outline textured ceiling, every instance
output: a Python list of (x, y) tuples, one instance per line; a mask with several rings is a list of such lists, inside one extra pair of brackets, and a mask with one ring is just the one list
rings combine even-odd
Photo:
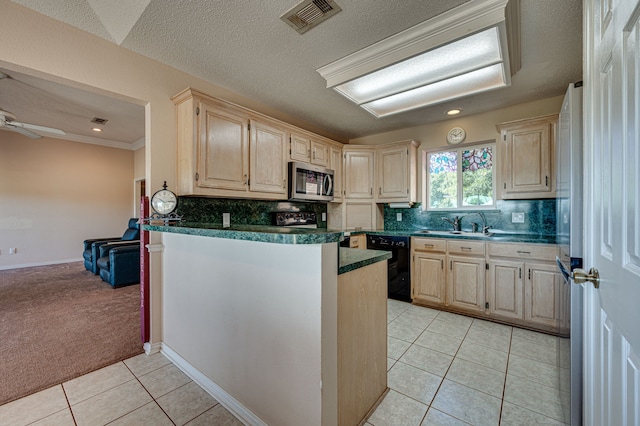
[(308, 122), (343, 140), (447, 119), (443, 112), (453, 106), (462, 106), (465, 115), (563, 94), (570, 83), (581, 79), (582, 0), (521, 0), (522, 67), (512, 78), (511, 87), (380, 119), (375, 118), (325, 86), (325, 80), (316, 72), (318, 68), (468, 1), (464, 0), (405, 0), (401, 1), (337, 0), (343, 11), (301, 36), (278, 18), (295, 5), (298, 0), (236, 0), (232, 1), (212, 0), (63, 0), (53, 1), (31, 0), (12, 0), (17, 3), (111, 41), (126, 48), (204, 79)]

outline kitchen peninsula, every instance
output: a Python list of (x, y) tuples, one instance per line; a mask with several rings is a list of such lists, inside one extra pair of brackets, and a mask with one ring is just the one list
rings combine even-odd
[(238, 226), (229, 228), (193, 224), (189, 226), (144, 226), (150, 232), (162, 232), (163, 252), (163, 351), (170, 359), (237, 416), (248, 424), (269, 425), (357, 425), (386, 390), (386, 261), (390, 253), (365, 250), (339, 249), (337, 243), (342, 233), (313, 229), (288, 229), (264, 226)]

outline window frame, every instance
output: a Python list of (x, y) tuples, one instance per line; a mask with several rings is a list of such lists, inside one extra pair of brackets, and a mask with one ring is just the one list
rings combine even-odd
[[(498, 168), (497, 153), (497, 144), (495, 140), (487, 140), (485, 141), (475, 142), (453, 146), (448, 146), (423, 152), (422, 167), (422, 210), (434, 212), (458, 211), (496, 210), (497, 197), (496, 199), (497, 190), (496, 185)], [(477, 206), (462, 206), (463, 197), (462, 156), (462, 152), (483, 147), (490, 147), (492, 151), (492, 196), (493, 202), (491, 205)], [(430, 207), (430, 178), (429, 167), (430, 155), (439, 153), (441, 152), (456, 152), (457, 176), (457, 200), (458, 207), (452, 208), (434, 208)]]

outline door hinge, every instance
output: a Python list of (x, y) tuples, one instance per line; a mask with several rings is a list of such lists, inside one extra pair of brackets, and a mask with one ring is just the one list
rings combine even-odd
[(485, 263), (485, 269), (488, 270), (489, 270), (489, 264), (487, 263)]
[(549, 186), (548, 181), (548, 176), (545, 176), (545, 186)]
[(531, 280), (531, 269), (529, 269), (528, 272), (528, 279)]
[(248, 123), (248, 128), (249, 132), (251, 129), (251, 125), (252, 124)]
[(197, 117), (198, 116), (200, 112), (200, 111), (199, 107), (196, 107), (196, 111), (195, 109), (196, 113)]
[(522, 277), (521, 268), (519, 268), (519, 279), (523, 278)]
[(485, 304), (485, 309), (489, 309), (489, 304), (487, 301)]
[(199, 173), (196, 172), (195, 176), (195, 180), (198, 181), (199, 179)]
[(506, 181), (504, 184), (504, 188), (506, 191)]
[(450, 270), (452, 270), (452, 261), (450, 261)]
[(408, 187), (406, 191), (407, 195), (409, 194), (409, 190)]
[(507, 142), (506, 141), (506, 135), (507, 134), (503, 135), (503, 141)]
[(407, 147), (406, 153), (407, 151), (407, 157), (409, 155), (409, 151)]

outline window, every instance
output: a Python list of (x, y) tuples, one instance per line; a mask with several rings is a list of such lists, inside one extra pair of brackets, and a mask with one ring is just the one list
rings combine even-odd
[(495, 206), (495, 189), (493, 167), (493, 152), (496, 144), (484, 144), (451, 150), (426, 153), (425, 172), (427, 179), (425, 199), (426, 210), (468, 209), (491, 208)]

